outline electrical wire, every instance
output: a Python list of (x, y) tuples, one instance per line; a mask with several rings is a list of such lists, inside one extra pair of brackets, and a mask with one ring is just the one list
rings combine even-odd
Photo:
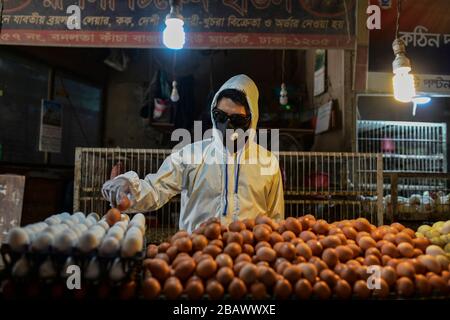
[(176, 79), (175, 70), (177, 58), (176, 54), (176, 50), (173, 50), (174, 54), (173, 52), (172, 70), (172, 78), (174, 82)]
[(398, 39), (399, 32), (400, 16), (401, 10), (402, 0), (397, 0), (397, 11), (396, 24), (395, 39)]
[(282, 71), (281, 74), (281, 82), (284, 83), (285, 75), (285, 51), (283, 48), (282, 52), (282, 56), (281, 71)]

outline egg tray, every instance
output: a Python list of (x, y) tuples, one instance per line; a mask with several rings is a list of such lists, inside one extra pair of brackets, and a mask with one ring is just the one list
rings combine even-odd
[[(0, 250), (5, 265), (4, 274), (4, 278), (12, 277), (12, 269), (15, 264), (24, 254), (30, 262), (30, 270), (25, 278), (26, 280), (39, 278), (39, 268), (43, 262), (50, 258), (57, 274), (56, 279), (61, 279), (61, 275), (62, 269), (66, 261), (70, 256), (74, 259), (74, 264), (79, 266), (81, 270), (81, 274), (84, 274), (89, 263), (93, 258), (97, 258), (100, 266), (100, 276), (99, 280), (109, 279), (109, 272), (114, 262), (119, 256), (102, 257), (98, 253), (98, 249), (86, 254), (81, 252), (75, 248), (69, 253), (61, 253), (50, 250), (46, 252), (33, 252), (25, 248), (19, 251), (13, 251), (8, 244), (3, 244)], [(121, 257), (120, 260), (124, 273), (126, 274), (125, 279), (129, 279), (133, 275), (141, 273), (142, 262), (145, 258), (145, 252), (146, 244), (144, 238), (144, 243), (143, 250), (132, 257), (126, 258)]]

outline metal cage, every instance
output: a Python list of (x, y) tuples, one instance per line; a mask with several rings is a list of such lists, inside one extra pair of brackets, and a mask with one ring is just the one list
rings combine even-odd
[[(350, 219), (363, 216), (375, 224), (381, 224), (383, 220), (383, 177), (382, 158), (380, 154), (338, 153), (285, 152), (277, 152), (282, 173), (285, 197), (285, 216), (298, 216), (309, 213), (329, 221), (344, 219)], [(149, 173), (156, 172), (166, 157), (170, 154), (172, 150), (152, 149), (119, 149), (97, 148), (77, 148), (75, 162), (74, 211), (105, 213), (109, 206), (103, 198), (100, 191), (104, 182), (110, 178), (111, 168), (120, 161), (123, 166), (124, 171), (133, 170), (142, 178)], [(176, 197), (160, 209), (147, 215), (150, 232), (151, 241), (160, 241), (177, 230), (180, 206), (179, 197)]]

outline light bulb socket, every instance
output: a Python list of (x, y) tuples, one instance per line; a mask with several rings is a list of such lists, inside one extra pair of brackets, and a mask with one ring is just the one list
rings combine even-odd
[(169, 1), (170, 7), (170, 11), (168, 15), (166, 16), (166, 20), (169, 19), (178, 19), (184, 21), (184, 19), (180, 12), (181, 12), (180, 5), (180, 1), (175, 0), (171, 0)]
[(409, 68), (409, 72), (411, 69), (411, 64), (409, 59), (407, 58), (406, 53), (406, 48), (405, 44), (402, 39), (396, 38), (393, 43), (392, 46), (395, 56), (395, 58), (392, 64), (393, 69), (394, 73), (399, 69), (402, 68)]

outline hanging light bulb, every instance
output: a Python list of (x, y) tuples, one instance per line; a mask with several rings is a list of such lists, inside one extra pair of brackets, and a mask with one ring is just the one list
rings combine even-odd
[(394, 75), (393, 80), (394, 95), (395, 99), (401, 102), (411, 102), (416, 93), (413, 74), (410, 74), (411, 69), (410, 60), (406, 56), (406, 50), (404, 42), (398, 38), (394, 40), (392, 47), (395, 55), (395, 59), (393, 62), (393, 71)]
[(166, 27), (163, 32), (163, 42), (165, 46), (171, 49), (180, 49), (184, 47), (185, 41), (185, 37), (183, 16), (180, 14), (180, 10), (179, 1), (174, 0), (170, 0), (170, 13), (166, 17), (165, 21)]
[(178, 82), (174, 81), (172, 83), (172, 90), (170, 98), (172, 102), (176, 102), (179, 101), (179, 94), (177, 88), (177, 83)]
[(288, 94), (285, 83), (282, 83), (281, 86), (279, 102), (280, 102), (280, 105), (287, 105), (288, 103)]

